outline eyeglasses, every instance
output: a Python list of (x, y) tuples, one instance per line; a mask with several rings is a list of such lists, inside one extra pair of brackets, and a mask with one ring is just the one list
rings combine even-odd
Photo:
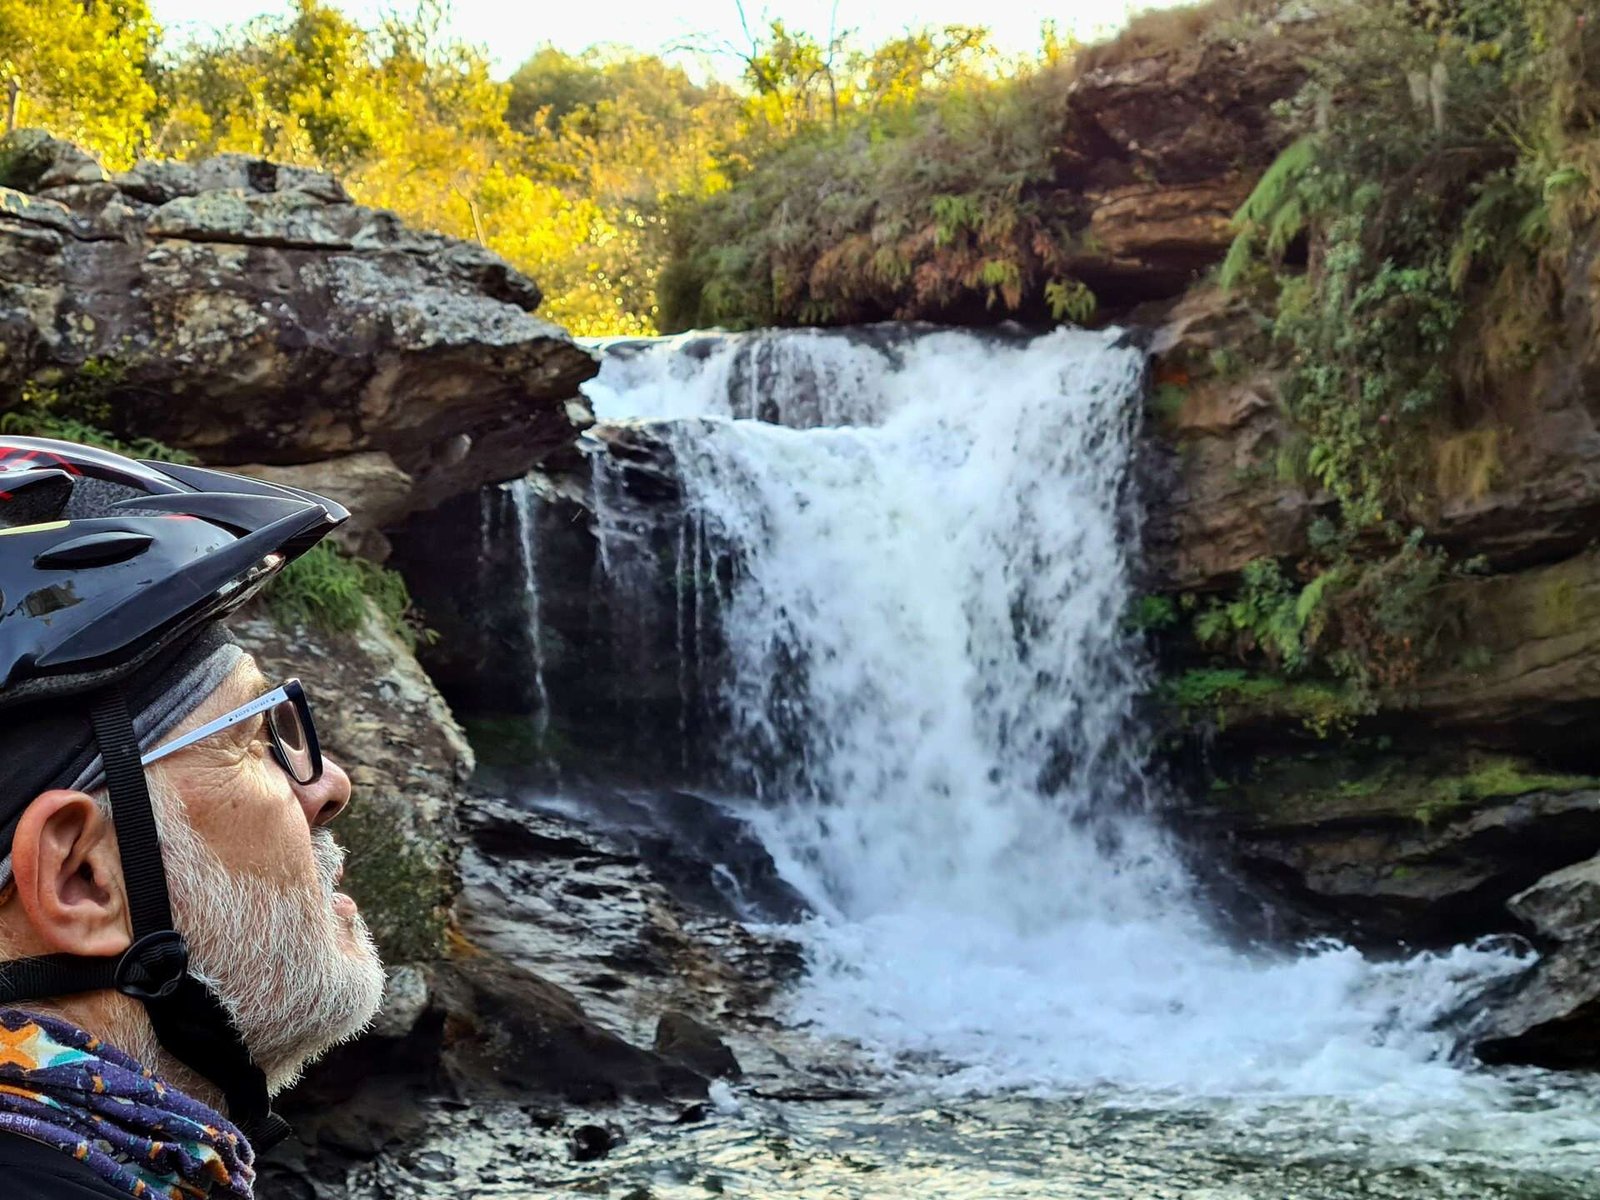
[(320, 748), (307, 699), (298, 678), (290, 681), (142, 756), (141, 763), (146, 766), (264, 712), (273, 755), (284, 771), (298, 784), (307, 785), (317, 781), (324, 770)]

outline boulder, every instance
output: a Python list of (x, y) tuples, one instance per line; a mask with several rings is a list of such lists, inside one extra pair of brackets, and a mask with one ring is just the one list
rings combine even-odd
[(30, 133), (0, 143), (0, 159), (16, 164), (3, 176), (28, 188), (0, 193), (0, 398), (31, 378), (65, 378), (89, 361), (113, 369), (109, 395), (114, 429), (188, 449), (209, 463), (288, 465), (368, 453), (384, 453), (414, 482), (409, 508), (425, 507), (489, 481), (514, 477), (569, 448), (588, 418), (576, 388), (597, 369), (594, 359), (559, 328), (532, 315), (541, 298), (536, 285), (482, 246), (408, 228), (392, 213), (353, 204), (336, 181), (323, 174), (236, 155), (197, 164), (141, 163), (128, 173), (89, 181), (82, 150)]
[(352, 513), (349, 521), (332, 535), (345, 550), (379, 562), (386, 560), (390, 545), (383, 531), (397, 524), (418, 501), (413, 478), (399, 468), (386, 452), (371, 451), (293, 466), (243, 464), (233, 468), (243, 474), (327, 496), (344, 505)]
[(1592, 1068), (1600, 1065), (1600, 856), (1550, 874), (1510, 900), (1510, 909), (1531, 927), (1548, 951), (1509, 1000), (1496, 1006), (1486, 1029), (1480, 1030), (1476, 1050), (1485, 1061), (1530, 1063), (1557, 1068)]
[(442, 1063), (448, 1079), (466, 1095), (524, 1100), (535, 1096), (578, 1103), (606, 1103), (626, 1098), (648, 1100), (705, 1095), (707, 1080), (693, 1071), (631, 1044), (589, 1019), (571, 992), (493, 956), (472, 956), (439, 965), (433, 988), (446, 1013)]
[(709, 1078), (742, 1079), (742, 1068), (732, 1051), (715, 1032), (686, 1013), (672, 1011), (663, 1014), (658, 1023), (653, 1045), (655, 1052), (665, 1058), (682, 1064)]

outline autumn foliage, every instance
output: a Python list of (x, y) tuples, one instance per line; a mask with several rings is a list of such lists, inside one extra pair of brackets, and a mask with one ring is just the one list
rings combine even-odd
[(393, 209), (414, 224), (482, 242), (537, 279), (547, 296), (544, 314), (581, 334), (643, 333), (693, 324), (834, 321), (932, 311), (962, 302), (1006, 312), (1045, 292), (1061, 313), (1084, 316), (1093, 300), (1060, 270), (1068, 236), (1042, 200), (1061, 104), (1048, 65), (1064, 48), (1049, 36), (1036, 62), (1002, 63), (978, 26), (918, 29), (869, 49), (840, 34), (820, 40), (776, 20), (746, 31), (742, 44), (716, 47), (726, 82), (701, 82), (662, 57), (622, 51), (538, 51), (505, 82), (494, 79), (484, 53), (443, 35), (444, 9), (426, 2), (411, 16), (364, 27), (324, 0), (298, 0), (289, 14), (263, 17), (207, 42), (171, 44), (153, 20), (146, 0), (0, 0), (0, 101), (17, 92), (17, 120), (80, 141), (117, 169), (140, 157), (196, 157), (233, 150), (336, 171), (359, 201)]

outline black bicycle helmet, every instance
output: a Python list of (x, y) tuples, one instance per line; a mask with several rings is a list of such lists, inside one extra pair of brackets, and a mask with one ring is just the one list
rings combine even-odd
[[(107, 451), (49, 439), (0, 437), (0, 725), (33, 727), (33, 719), (88, 721), (104, 767), (130, 907), (134, 944), (117, 959), (55, 954), (0, 963), (0, 1004), (114, 988), (142, 1001), (162, 1047), (222, 1090), (231, 1116), (261, 1150), (281, 1139), (288, 1127), (270, 1111), (266, 1082), (218, 998), (188, 971), (187, 947), (173, 920), (157, 833), (129, 705), (130, 689), (215, 631), (217, 622), (253, 595), (271, 576), (349, 517), (342, 505), (301, 490), (199, 467), (135, 460)], [(8, 853), (18, 818), (37, 793), (29, 781), (0, 777), (0, 856)]]

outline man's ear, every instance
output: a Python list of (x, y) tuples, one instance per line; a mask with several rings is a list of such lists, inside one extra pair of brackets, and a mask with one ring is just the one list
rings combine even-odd
[(92, 798), (82, 792), (52, 790), (37, 796), (24, 812), (13, 837), (12, 862), (18, 898), (38, 939), (51, 951), (103, 957), (122, 953), (132, 942), (113, 824)]

